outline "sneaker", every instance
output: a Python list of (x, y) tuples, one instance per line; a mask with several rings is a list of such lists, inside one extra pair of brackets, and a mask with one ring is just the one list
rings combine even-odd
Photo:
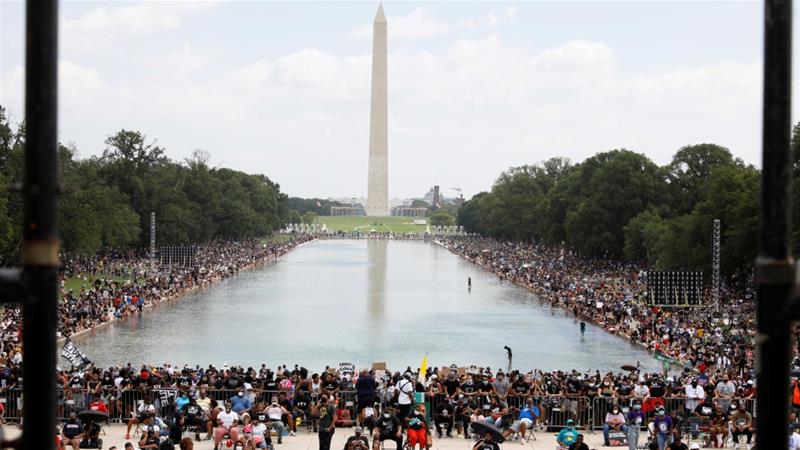
[(290, 431), (289, 435), (292, 436), (296, 436), (296, 433), (294, 431)]

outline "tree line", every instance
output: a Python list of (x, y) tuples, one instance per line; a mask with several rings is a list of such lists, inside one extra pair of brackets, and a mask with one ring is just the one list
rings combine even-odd
[[(757, 251), (760, 196), (760, 170), (732, 156), (728, 149), (715, 144), (687, 145), (678, 150), (667, 165), (660, 167), (643, 154), (624, 149), (601, 152), (575, 165), (565, 158), (553, 158), (538, 164), (513, 167), (500, 174), (490, 191), (477, 194), (459, 209), (457, 220), (466, 230), (501, 239), (537, 242), (564, 247), (588, 258), (610, 258), (642, 263), (655, 270), (710, 270), (714, 218), (721, 220), (721, 267), (724, 275), (751, 275)], [(794, 177), (794, 246), (797, 251), (800, 235), (800, 123), (793, 131)]]
[[(246, 173), (230, 169), (209, 167), (210, 154), (196, 149), (191, 158), (178, 162), (167, 157), (164, 149), (140, 132), (123, 129), (107, 137), (102, 155), (79, 159), (74, 145), (58, 145), (60, 179), (64, 189), (60, 195), (59, 220), (63, 251), (78, 254), (89, 254), (106, 248), (139, 248), (149, 246), (151, 211), (156, 213), (157, 245), (195, 244), (215, 239), (242, 239), (265, 236), (282, 227), (287, 217), (287, 196), (281, 192), (279, 186), (264, 175)], [(24, 154), (24, 122), (14, 129), (7, 118), (4, 108), (0, 105), (0, 187), (22, 182)], [(12, 263), (18, 254), (22, 216), (22, 198), (12, 190), (2, 189), (0, 193), (0, 253), (3, 263)]]

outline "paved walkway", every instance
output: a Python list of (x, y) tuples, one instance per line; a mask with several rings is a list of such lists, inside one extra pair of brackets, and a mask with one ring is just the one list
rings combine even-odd
[[(316, 434), (308, 432), (304, 429), (298, 429), (297, 435), (284, 437), (283, 444), (275, 446), (275, 450), (319, 450), (319, 442)], [(555, 444), (554, 433), (536, 433), (537, 440), (522, 444), (518, 441), (506, 442), (501, 447), (505, 450), (520, 448), (524, 450), (555, 450)], [(101, 436), (103, 440), (103, 449), (107, 449), (114, 444), (119, 450), (123, 450), (125, 442), (132, 442), (138, 450), (138, 435), (129, 441), (124, 440), (125, 426), (117, 424), (103, 427), (106, 434)], [(467, 441), (460, 437), (452, 438), (434, 439), (433, 450), (470, 450), (472, 446), (472, 441)], [(331, 450), (342, 450), (347, 437), (353, 435), (353, 428), (337, 428), (332, 441)], [(593, 435), (587, 432), (585, 440), (591, 449), (599, 448), (602, 444), (602, 433), (596, 431)], [(20, 432), (17, 426), (8, 425), (3, 428), (6, 438), (18, 437)], [(214, 444), (210, 441), (195, 442), (194, 449), (199, 450), (212, 450)], [(615, 447), (614, 449), (627, 450), (627, 447)], [(387, 447), (395, 445), (390, 442)]]

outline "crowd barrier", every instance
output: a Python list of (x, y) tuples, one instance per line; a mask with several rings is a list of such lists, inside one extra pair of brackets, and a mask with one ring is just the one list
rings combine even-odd
[[(135, 412), (139, 404), (149, 398), (161, 415), (166, 415), (169, 411), (169, 405), (178, 397), (181, 389), (131, 389), (120, 392), (113, 390), (98, 390), (91, 393), (87, 390), (58, 389), (57, 394), (57, 419), (64, 422), (71, 412), (79, 412), (86, 409), (93, 396), (98, 396), (107, 404), (111, 421), (131, 417), (131, 412)], [(600, 430), (605, 422), (605, 417), (615, 404), (619, 406), (624, 415), (629, 411), (631, 401), (608, 397), (597, 397), (549, 395), (540, 398), (532, 397), (536, 406), (540, 409), (539, 423), (553, 429), (565, 428), (567, 420), (572, 419), (577, 427), (588, 430)], [(0, 389), (0, 403), (4, 408), (3, 418), (10, 422), (18, 422), (22, 416), (22, 401), (23, 397), (21, 388)], [(686, 409), (687, 399), (678, 397), (664, 397), (656, 401), (652, 406), (663, 405), (668, 412), (677, 411), (680, 417), (684, 419), (692, 414)], [(355, 391), (340, 391), (338, 397), (339, 403), (338, 408), (349, 410), (351, 418), (357, 418), (358, 399)], [(209, 398), (216, 400), (220, 405), (237, 394), (237, 390), (208, 388), (204, 390)], [(434, 417), (442, 402), (448, 402), (445, 396), (441, 395), (426, 396), (425, 401), (429, 417)], [(268, 403), (284, 391), (273, 391), (255, 390), (255, 403), (261, 401)], [(736, 404), (745, 404), (745, 409), (755, 417), (755, 399), (732, 399)], [(506, 401), (508, 406), (520, 408), (525, 404), (525, 397), (509, 396)], [(373, 398), (375, 402), (385, 405), (392, 400), (381, 393), (377, 393)], [(472, 400), (483, 409), (490, 403), (486, 397), (476, 397)], [(315, 394), (310, 400), (316, 402)]]

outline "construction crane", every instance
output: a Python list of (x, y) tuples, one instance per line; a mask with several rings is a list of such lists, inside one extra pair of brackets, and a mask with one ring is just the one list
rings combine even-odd
[(450, 189), (455, 191), (457, 192), (459, 197), (461, 197), (462, 188), (460, 187), (451, 187)]

